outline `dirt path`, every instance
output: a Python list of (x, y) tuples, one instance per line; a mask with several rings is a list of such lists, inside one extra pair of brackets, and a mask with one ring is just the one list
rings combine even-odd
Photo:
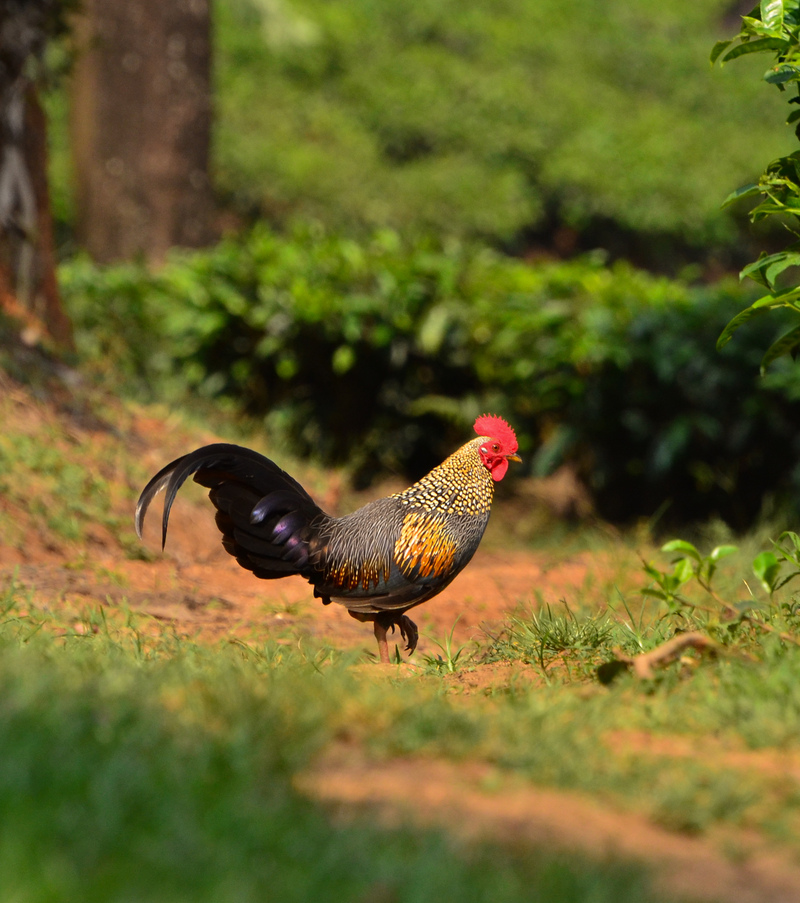
[(360, 759), (351, 749), (335, 751), (316, 767), (298, 779), (299, 789), (329, 804), (333, 811), (345, 814), (367, 810), (389, 825), (404, 821), (427, 826), (434, 825), (458, 832), (463, 838), (523, 844), (587, 855), (597, 861), (622, 860), (639, 863), (651, 871), (656, 888), (668, 898), (731, 903), (796, 903), (800, 898), (800, 867), (788, 857), (751, 839), (747, 855), (733, 853), (732, 838), (698, 838), (667, 831), (637, 815), (613, 810), (585, 796), (535, 787), (513, 776), (505, 776), (486, 765), (410, 759), (373, 763)]
[[(0, 544), (0, 581), (7, 581), (12, 575), (39, 600), (58, 598), (77, 611), (97, 604), (98, 600), (125, 606), (173, 623), (181, 634), (215, 640), (230, 634), (256, 641), (272, 637), (289, 642), (308, 636), (337, 648), (362, 648), (369, 657), (376, 651), (370, 625), (357, 622), (339, 605), (323, 606), (303, 578), (291, 577), (276, 581), (261, 581), (240, 567), (222, 548), (209, 505), (202, 497), (179, 500), (172, 511), (166, 552), (160, 554), (160, 510), (147, 521), (143, 546), (155, 555), (151, 562), (124, 559), (114, 538), (95, 533), (86, 561), (79, 567), (57, 550), (48, 550), (32, 540), (25, 544), (25, 553)], [(603, 603), (621, 581), (631, 583), (632, 556), (628, 552), (604, 553), (580, 552), (554, 560), (550, 553), (500, 549), (498, 539), (492, 537), (478, 551), (469, 566), (443, 593), (411, 613), (421, 632), (416, 661), (441, 651), (436, 644), (454, 629), (454, 641), (460, 645), (475, 640), (484, 644), (515, 608), (543, 604), (560, 605), (563, 600)]]

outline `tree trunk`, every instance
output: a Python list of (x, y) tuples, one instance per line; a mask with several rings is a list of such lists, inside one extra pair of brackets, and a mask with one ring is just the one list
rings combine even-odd
[(77, 239), (99, 263), (141, 256), (158, 264), (171, 246), (200, 246), (212, 240), (212, 200), (208, 174), (211, 119), (210, 73), (211, 61), (209, 0), (84, 0), (77, 26), (79, 57), (73, 79), (72, 114), (72, 140), (77, 182)]
[(68, 349), (73, 347), (71, 326), (62, 305), (55, 273), (55, 254), (47, 170), (47, 139), (46, 120), (29, 73), (39, 63), (52, 27), (54, 2), (5, 0), (0, 6), (0, 308), (23, 325), (22, 337), (29, 343), (35, 343), (45, 332), (58, 344)]

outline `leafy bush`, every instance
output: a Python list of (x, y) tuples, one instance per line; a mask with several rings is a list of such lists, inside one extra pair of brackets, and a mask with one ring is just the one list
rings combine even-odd
[(601, 512), (618, 519), (651, 514), (667, 499), (675, 520), (718, 513), (742, 525), (757, 515), (764, 491), (781, 492), (793, 503), (800, 499), (796, 424), (800, 408), (800, 374), (789, 361), (760, 383), (753, 373), (766, 335), (757, 329), (718, 355), (713, 340), (743, 295), (736, 284), (700, 288), (648, 275), (622, 263), (607, 268), (598, 257), (534, 266), (502, 257), (477, 245), (423, 241), (407, 245), (387, 230), (360, 244), (310, 227), (285, 238), (259, 227), (243, 238), (226, 240), (213, 250), (178, 256), (157, 274), (132, 265), (100, 270), (81, 259), (62, 267), (62, 284), (84, 357), (105, 368), (106, 377), (159, 394), (188, 384), (190, 391), (210, 398), (229, 398), (249, 414), (264, 418), (268, 431), (289, 438), (297, 451), (331, 462), (346, 462), (360, 483), (389, 468), (416, 477), (464, 439), (474, 415), (488, 409), (507, 416), (519, 431), (521, 448), (537, 473), (546, 473), (566, 459), (575, 462), (594, 491)]
[(622, 519), (634, 513), (652, 513), (666, 505), (666, 522), (683, 522), (704, 518), (714, 511), (738, 529), (747, 526), (766, 504), (786, 502), (796, 510), (800, 499), (800, 436), (798, 432), (798, 367), (788, 362), (762, 381), (756, 375), (763, 350), (786, 320), (767, 324), (718, 353), (714, 341), (727, 320), (738, 293), (719, 289), (694, 289), (689, 300), (674, 309), (653, 307), (639, 311), (629, 322), (620, 338), (626, 350), (624, 362), (606, 360), (594, 371), (564, 422), (575, 433), (581, 445), (590, 451), (591, 483), (599, 509), (610, 519)]

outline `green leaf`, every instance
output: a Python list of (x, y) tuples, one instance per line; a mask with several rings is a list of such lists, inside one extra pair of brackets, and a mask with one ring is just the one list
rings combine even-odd
[(750, 15), (742, 16), (742, 34), (739, 36), (745, 39), (745, 34), (748, 38), (754, 35), (763, 35), (768, 33), (768, 29), (764, 25), (760, 18), (756, 18)]
[(769, 265), (771, 258), (763, 251), (758, 259), (741, 270), (739, 275), (740, 281), (748, 277), (762, 285), (766, 288), (770, 289), (771, 287), (767, 281), (764, 272), (765, 268)]
[(780, 564), (774, 553), (768, 551), (760, 553), (754, 560), (752, 564), (753, 572), (767, 592), (771, 594), (773, 592), (780, 568)]
[(738, 547), (733, 545), (722, 545), (714, 548), (708, 557), (713, 561), (718, 561), (735, 553), (738, 551)]
[(702, 556), (697, 548), (692, 544), (684, 540), (676, 539), (666, 543), (661, 547), (661, 551), (667, 553), (680, 552), (691, 557), (700, 562)]
[(713, 65), (719, 57), (733, 42), (730, 39), (716, 42), (711, 51), (710, 60), (711, 64)]
[[(765, 278), (771, 288), (777, 276), (790, 267), (795, 266), (800, 266), (800, 254), (793, 252), (788, 252), (782, 255), (782, 259), (777, 259), (767, 265), (764, 271)], [(774, 255), (775, 259), (780, 255)]]
[(755, 40), (745, 42), (738, 45), (728, 52), (725, 56), (722, 61), (724, 63), (742, 56), (759, 52), (774, 51), (788, 52), (790, 49), (790, 43), (785, 39), (772, 37), (766, 37)]
[(726, 197), (722, 204), (723, 209), (733, 203), (743, 198), (761, 194), (761, 189), (757, 183), (752, 183), (745, 186), (738, 188)]
[(745, 323), (759, 315), (766, 312), (770, 309), (764, 306), (758, 307), (751, 306), (742, 311), (738, 314), (728, 323), (718, 339), (716, 345), (717, 350), (721, 350), (730, 340), (737, 329)]
[(660, 581), (664, 576), (663, 572), (655, 568), (652, 564), (646, 563), (643, 566), (644, 571), (652, 578), (657, 581)]
[(763, 76), (763, 80), (771, 84), (783, 84), (790, 81), (800, 79), (800, 68), (789, 64), (780, 64), (768, 70)]
[(693, 578), (696, 575), (691, 561), (687, 558), (682, 558), (677, 562), (673, 571), (673, 576), (680, 586)]
[(793, 531), (784, 531), (778, 536), (777, 544), (781, 544), (785, 538), (789, 540), (793, 546), (795, 552), (800, 551), (800, 535)]
[[(757, 260), (743, 268), (740, 272), (740, 279), (748, 277), (772, 290), (775, 278), (786, 269), (792, 266), (800, 266), (800, 252), (789, 250), (768, 255), (764, 251)], [(780, 298), (784, 297), (786, 291), (793, 292), (796, 287), (792, 287), (780, 293)], [(773, 300), (778, 295), (772, 295)], [(759, 303), (760, 308), (765, 304)], [(763, 303), (763, 298), (758, 300)]]
[(783, 0), (761, 0), (760, 7), (761, 20), (764, 26), (769, 30), (773, 32), (779, 33), (784, 23), (784, 11)]
[(782, 356), (791, 354), (800, 344), (800, 325), (787, 333), (772, 344), (764, 356), (761, 362), (761, 373), (763, 375), (769, 365)]
[(796, 302), (800, 297), (800, 286), (791, 286), (787, 288), (762, 297), (751, 305), (759, 308), (764, 307), (770, 308), (787, 307), (797, 310)]

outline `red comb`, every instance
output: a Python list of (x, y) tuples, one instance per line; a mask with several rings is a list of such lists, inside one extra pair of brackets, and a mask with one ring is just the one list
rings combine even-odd
[(486, 436), (498, 441), (508, 453), (512, 454), (516, 452), (518, 447), (517, 439), (514, 430), (505, 420), (498, 416), (494, 415), (485, 414), (478, 417), (474, 424), (475, 431), (481, 436)]

